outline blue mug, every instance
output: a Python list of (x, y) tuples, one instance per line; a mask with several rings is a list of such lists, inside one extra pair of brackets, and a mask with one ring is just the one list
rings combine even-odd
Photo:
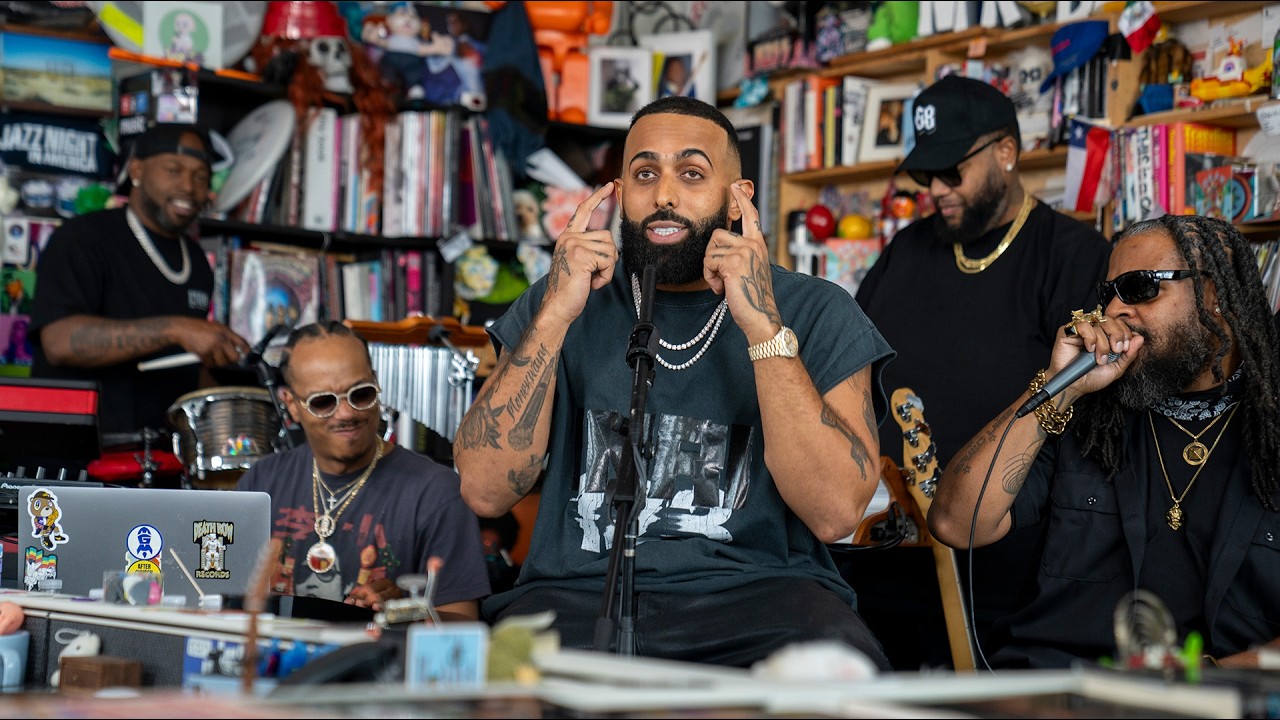
[(24, 687), (24, 679), (28, 655), (29, 639), (29, 633), (25, 630), (20, 630), (8, 635), (0, 635), (0, 692), (12, 693), (22, 691)]

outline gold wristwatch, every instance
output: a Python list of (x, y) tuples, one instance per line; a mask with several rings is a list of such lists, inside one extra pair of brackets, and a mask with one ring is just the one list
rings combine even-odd
[(783, 326), (775, 336), (769, 340), (749, 347), (748, 352), (750, 359), (754, 361), (777, 356), (795, 358), (798, 354), (798, 340), (795, 334), (790, 328)]

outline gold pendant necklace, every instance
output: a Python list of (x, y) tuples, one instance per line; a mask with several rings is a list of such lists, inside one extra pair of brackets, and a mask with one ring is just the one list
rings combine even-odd
[(319, 488), (323, 482), (320, 477), (318, 466), (313, 456), (313, 505), (315, 516), (313, 527), (319, 540), (309, 548), (306, 554), (307, 565), (313, 572), (322, 575), (332, 570), (337, 560), (337, 550), (326, 541), (338, 529), (337, 520), (357, 495), (366, 482), (371, 476), (378, 462), (383, 455), (384, 445), (380, 437), (376, 439), (377, 448), (373, 460), (361, 475), (355, 480), (352, 488), (336, 510), (331, 513), (331, 508), (321, 505)]
[(1159, 441), (1151, 411), (1148, 411), (1148, 417), (1155, 443), (1159, 465), (1173, 504), (1166, 514), (1167, 524), (1175, 531), (1181, 528), (1184, 516), (1181, 505), (1207, 463), (1209, 458), (1224, 434), (1239, 404), (1238, 402), (1232, 409), (1213, 443), (1207, 450), (1203, 459), (1188, 483), (1180, 495), (1175, 495), (1164, 463)]
[(969, 258), (964, 254), (962, 243), (958, 241), (953, 242), (953, 249), (957, 266), (959, 270), (967, 274), (975, 274), (983, 271), (997, 260), (1008, 248), (1023, 226), (1036, 202), (1032, 194), (1024, 192), (1024, 199), (1018, 214), (998, 246), (984, 258), (976, 259)]
[(1198, 439), (1219, 421), (1224, 416), (1220, 414), (1213, 419), (1209, 424), (1198, 433), (1192, 433), (1171, 417), (1166, 417), (1173, 425), (1192, 438), (1192, 441), (1183, 448), (1182, 455), (1185, 462), (1193, 466), (1199, 466), (1207, 460), (1208, 448)]

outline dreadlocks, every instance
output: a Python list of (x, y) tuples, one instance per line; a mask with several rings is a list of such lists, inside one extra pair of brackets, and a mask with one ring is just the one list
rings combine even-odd
[[(1245, 238), (1228, 222), (1205, 217), (1167, 215), (1128, 227), (1115, 242), (1144, 233), (1161, 232), (1173, 238), (1188, 267), (1200, 270), (1193, 280), (1198, 323), (1219, 339), (1219, 348), (1210, 362), (1214, 379), (1226, 391), (1223, 363), (1233, 339), (1240, 355), (1245, 390), (1239, 400), (1244, 421), (1244, 449), (1251, 461), (1252, 487), (1265, 508), (1279, 510), (1276, 497), (1280, 484), (1276, 468), (1280, 468), (1280, 412), (1277, 407), (1277, 390), (1280, 379), (1280, 360), (1273, 314), (1261, 282), (1254, 252)], [(1100, 463), (1108, 473), (1115, 473), (1124, 457), (1124, 409), (1116, 399), (1116, 383), (1079, 400), (1073, 428), (1085, 455)], [(1206, 279), (1213, 282), (1221, 315), (1230, 330), (1230, 335), (1217, 324), (1211, 310), (1204, 305), (1204, 286)]]

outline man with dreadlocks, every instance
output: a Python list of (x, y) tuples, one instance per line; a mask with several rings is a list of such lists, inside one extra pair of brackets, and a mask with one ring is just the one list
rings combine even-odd
[[(1257, 666), (1257, 648), (1280, 636), (1280, 515), (1277, 511), (1280, 459), (1277, 333), (1250, 245), (1230, 223), (1202, 217), (1166, 216), (1131, 226), (1116, 240), (1099, 294), (1103, 305), (1093, 312), (1078, 311), (1058, 332), (1048, 369), (1037, 374), (1030, 387), (971, 440), (946, 468), (927, 519), (936, 537), (958, 550), (992, 543), (1016, 528), (1048, 518), (1034, 601), (996, 624), (989, 664), (994, 667), (1066, 667), (1078, 659), (1094, 660), (1116, 652), (1112, 612), (1128, 593), (1140, 589), (1154, 594), (1169, 608), (1180, 641), (1194, 631), (1202, 637), (1207, 660), (1227, 667)], [(1016, 410), (1083, 352), (1092, 352), (1100, 364), (1031, 413), (1016, 418)]]

